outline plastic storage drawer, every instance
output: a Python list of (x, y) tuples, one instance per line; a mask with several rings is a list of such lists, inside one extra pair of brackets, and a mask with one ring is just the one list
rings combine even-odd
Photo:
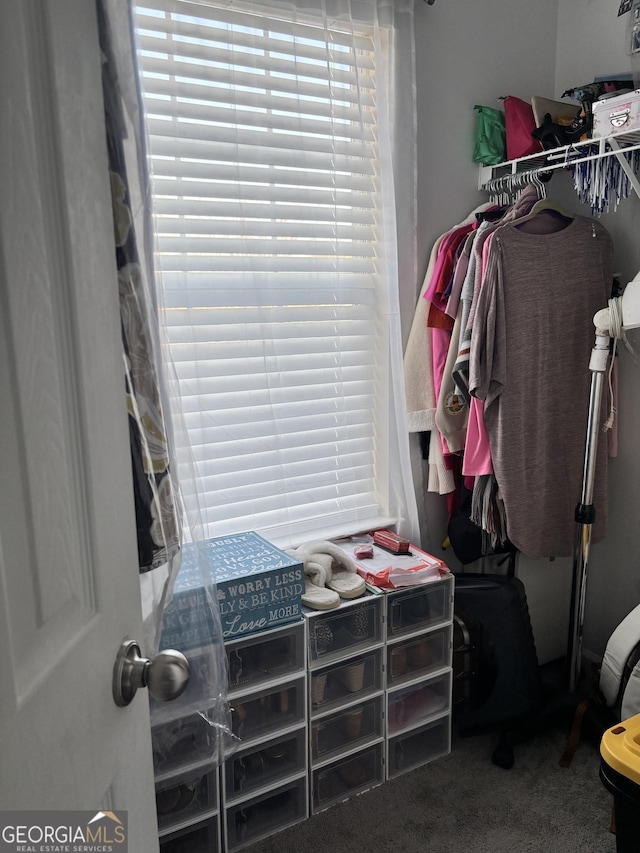
[(416, 768), (449, 753), (451, 746), (451, 719), (448, 715), (423, 726), (401, 734), (388, 740), (387, 773), (387, 778), (390, 779)]
[(239, 737), (243, 743), (254, 741), (258, 738), (262, 739), (304, 722), (306, 717), (306, 676), (238, 698), (232, 704), (232, 732)]
[(210, 769), (202, 767), (171, 779), (156, 784), (156, 804), (159, 830), (165, 830), (181, 824), (199, 814), (203, 814), (207, 812), (214, 813), (218, 811), (219, 803), (217, 765)]
[(206, 821), (166, 835), (160, 838), (160, 853), (218, 853), (221, 849), (218, 817), (217, 816)]
[(309, 642), (309, 659), (311, 667), (324, 665), (350, 655), (355, 655), (359, 650), (367, 651), (376, 645), (381, 645), (383, 640), (381, 612), (382, 598), (372, 595), (343, 604), (328, 615), (315, 613), (308, 616)]
[(396, 592), (386, 594), (387, 612), (387, 638), (416, 633), (452, 620), (453, 600), (453, 589), (451, 577), (442, 580), (420, 585)]
[(152, 729), (152, 740), (154, 768), (157, 781), (176, 774), (182, 768), (197, 764), (206, 765), (211, 763), (211, 755), (216, 753), (216, 734), (208, 722), (194, 712), (188, 717), (178, 719)]
[(382, 694), (362, 703), (356, 704), (319, 718), (312, 721), (310, 736), (312, 761), (316, 763), (323, 762), (332, 757), (379, 740), (383, 735)]
[(387, 687), (395, 686), (430, 674), (442, 669), (451, 667), (452, 661), (452, 625), (447, 625), (420, 636), (387, 645)]
[(189, 678), (186, 689), (177, 700), (170, 702), (165, 702), (157, 700), (150, 695), (149, 697), (152, 725), (157, 726), (184, 716), (192, 709), (203, 709), (211, 693), (209, 673), (214, 665), (213, 657), (217, 655), (217, 651), (195, 648), (183, 651), (189, 663)]
[(310, 675), (310, 689), (311, 713), (314, 714), (327, 711), (339, 705), (375, 694), (382, 689), (382, 649), (380, 648), (369, 653), (363, 654), (355, 659), (350, 659), (320, 670), (314, 670)]
[(225, 762), (223, 770), (223, 781), (225, 800), (225, 805), (240, 799), (246, 800), (247, 796), (266, 788), (271, 788), (307, 770), (307, 727), (305, 726), (294, 731), (259, 744), (249, 749), (239, 750)]
[(230, 853), (305, 820), (308, 816), (308, 801), (307, 778), (306, 776), (225, 810), (225, 853)]
[(314, 814), (336, 804), (379, 785), (384, 781), (383, 742), (379, 742), (360, 751), (317, 769), (312, 772), (312, 810)]
[(392, 735), (406, 729), (414, 727), (436, 716), (449, 712), (451, 695), (451, 672), (448, 671), (440, 675), (387, 693), (387, 715), (388, 733)]
[(276, 629), (246, 638), (225, 643), (228, 671), (229, 693), (233, 695), (241, 691), (251, 690), (269, 681), (304, 671), (305, 667), (304, 644), (304, 620), (283, 628)]

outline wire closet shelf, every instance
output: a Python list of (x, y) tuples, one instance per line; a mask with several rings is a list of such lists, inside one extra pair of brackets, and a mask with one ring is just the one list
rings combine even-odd
[(611, 188), (618, 201), (632, 189), (640, 199), (640, 185), (636, 173), (640, 165), (640, 129), (623, 132), (606, 137), (590, 139), (493, 165), (479, 167), (479, 189), (487, 191), (493, 199), (510, 198), (528, 183), (542, 181), (550, 177), (558, 169), (573, 170), (576, 189), (585, 201), (590, 201), (593, 209), (602, 213), (610, 203), (610, 193), (611, 176), (599, 168), (600, 164), (608, 164), (613, 157), (619, 166), (620, 179), (626, 182), (626, 190), (620, 191), (620, 186)]

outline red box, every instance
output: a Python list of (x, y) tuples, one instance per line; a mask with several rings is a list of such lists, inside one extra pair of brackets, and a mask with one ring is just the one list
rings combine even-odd
[(410, 541), (402, 537), (390, 530), (383, 529), (374, 531), (373, 536), (374, 543), (395, 553), (401, 554), (405, 554), (409, 553)]

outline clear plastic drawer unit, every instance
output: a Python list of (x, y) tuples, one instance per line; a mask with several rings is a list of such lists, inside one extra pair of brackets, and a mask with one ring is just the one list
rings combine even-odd
[(305, 819), (309, 814), (306, 777), (295, 780), (231, 807), (225, 810), (225, 851), (229, 853), (247, 846), (276, 832), (287, 828)]
[(453, 575), (437, 581), (408, 588), (386, 594), (387, 614), (387, 640), (393, 637), (417, 633), (433, 627), (451, 622), (453, 613)]
[(380, 596), (369, 595), (350, 602), (343, 602), (340, 607), (332, 611), (307, 613), (308, 619), (308, 635), (309, 661), (311, 667), (322, 666), (362, 651), (368, 651), (383, 642), (383, 631), (381, 614), (382, 600)]
[(451, 739), (450, 716), (445, 716), (422, 726), (388, 739), (387, 744), (387, 780), (396, 777), (449, 753), (451, 746)]
[(437, 716), (441, 716), (450, 711), (451, 692), (451, 670), (440, 675), (387, 693), (387, 722), (389, 735), (408, 729)]
[(306, 676), (302, 677), (237, 698), (232, 702), (232, 729), (234, 734), (240, 738), (243, 743), (249, 743), (276, 733), (287, 727), (292, 727), (306, 720)]
[(246, 692), (270, 681), (282, 679), (305, 670), (306, 664), (304, 650), (304, 622), (301, 620), (288, 627), (269, 631), (225, 644), (228, 672), (229, 694), (233, 696)]
[(251, 796), (261, 790), (270, 789), (284, 782), (289, 778), (307, 771), (307, 729), (304, 725), (296, 730), (260, 743), (250, 748), (241, 749), (225, 762), (222, 773), (225, 803), (226, 805)]
[(362, 703), (351, 705), (327, 715), (312, 720), (310, 733), (311, 755), (314, 764), (347, 752), (382, 738), (384, 733), (383, 727), (382, 696), (380, 695)]
[(387, 687), (394, 687), (406, 682), (429, 675), (443, 669), (450, 668), (452, 663), (452, 626), (450, 624), (415, 637), (387, 644), (386, 651), (387, 667), (386, 665)]
[(365, 698), (380, 691), (383, 686), (382, 647), (372, 651), (312, 672), (310, 676), (310, 702), (312, 715), (323, 713), (350, 702)]
[(312, 771), (312, 812), (316, 813), (379, 785), (384, 781), (383, 741), (337, 760), (332, 763)]
[(200, 768), (156, 784), (156, 804), (159, 830), (165, 831), (182, 825), (197, 815), (201, 817), (214, 814), (219, 810), (218, 776), (217, 766)]
[(160, 853), (210, 853), (218, 853), (221, 849), (219, 819), (217, 815), (215, 818), (199, 822), (184, 829), (160, 836)]

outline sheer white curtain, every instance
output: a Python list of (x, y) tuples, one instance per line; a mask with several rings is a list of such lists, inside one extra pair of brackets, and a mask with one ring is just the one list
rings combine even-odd
[(195, 457), (199, 485), (184, 497), (200, 502), (205, 537), (252, 529), (283, 546), (392, 524), (418, 542), (418, 522), (408, 453), (398, 287), (416, 288), (415, 239), (415, 117), (413, 0), (295, 0), (288, 2), (149, 0), (135, 9), (140, 68), (149, 137), (160, 305), (186, 428), (187, 461)]
[[(198, 646), (188, 642), (182, 620), (177, 626), (175, 614), (165, 623), (165, 609), (171, 601), (175, 580), (182, 563), (185, 538), (203, 541), (195, 476), (185, 440), (182, 413), (167, 389), (173, 372), (170, 362), (161, 362), (163, 331), (157, 309), (151, 233), (150, 203), (144, 126), (139, 91), (131, 1), (127, 0), (97, 0), (102, 55), (106, 134), (111, 182), (118, 281), (123, 338), (123, 401), (130, 415), (132, 462), (141, 572), (140, 583), (144, 636), (140, 638), (143, 654), (150, 657), (174, 644), (188, 658), (190, 673), (189, 686), (179, 698), (165, 704), (150, 697), (153, 751), (156, 774), (174, 768), (176, 761), (221, 761), (238, 746), (231, 729), (231, 711), (227, 696), (227, 664), (215, 583), (199, 546), (196, 550), (197, 569), (192, 569), (200, 588), (198, 611), (189, 614), (188, 628), (197, 627), (201, 641)], [(175, 479), (177, 452), (174, 443), (179, 442), (180, 480)], [(191, 495), (187, 507), (183, 493)], [(178, 643), (168, 641), (182, 634)]]

